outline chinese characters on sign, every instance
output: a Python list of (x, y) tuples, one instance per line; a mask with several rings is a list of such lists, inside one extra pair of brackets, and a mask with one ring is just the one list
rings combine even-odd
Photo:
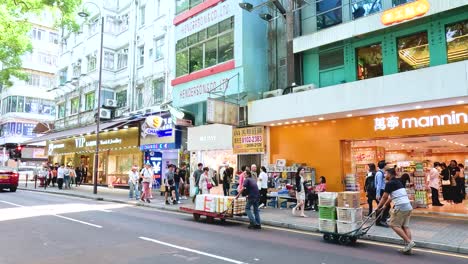
[(401, 129), (414, 128), (425, 128), (429, 127), (451, 125), (468, 124), (468, 114), (464, 113), (457, 113), (453, 110), (450, 114), (446, 114), (429, 116), (423, 116), (418, 118), (414, 117), (400, 119), (400, 118), (396, 116), (384, 117), (379, 117), (374, 119), (374, 130), (376, 131), (393, 130), (397, 128), (401, 127)]
[(234, 129), (233, 134), (233, 141), (234, 151), (233, 149), (234, 154), (243, 154), (260, 153), (264, 153), (265, 149), (265, 136), (263, 127), (251, 127), (247, 128), (240, 128)]
[(421, 16), (425, 14), (429, 11), (430, 5), (427, 0), (417, 0), (417, 1), (399, 6), (388, 10), (384, 12), (381, 18), (381, 22), (386, 26), (415, 18), (416, 17)]

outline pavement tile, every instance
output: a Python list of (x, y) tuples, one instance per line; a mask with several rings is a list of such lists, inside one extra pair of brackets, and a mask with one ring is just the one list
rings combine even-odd
[[(452, 219), (414, 216), (411, 221), (411, 227), (413, 234), (413, 239), (420, 245), (428, 248), (461, 253), (465, 254), (468, 253), (468, 221)], [(154, 190), (152, 202), (148, 204), (128, 198), (128, 190), (99, 187), (97, 195), (92, 194), (92, 186), (86, 186), (74, 187), (70, 190), (59, 190), (56, 188), (49, 188), (45, 191), (55, 193), (93, 199), (132, 204), (140, 206), (146, 206), (165, 210), (178, 211), (180, 206), (193, 208), (194, 206), (191, 199), (185, 200), (181, 200), (181, 205), (165, 205), (164, 201), (164, 197), (160, 195), (159, 191)], [(297, 217), (293, 216), (290, 209), (265, 208), (261, 210), (261, 217), (263, 222), (267, 224), (289, 228), (311, 231), (316, 231), (318, 228), (318, 212), (306, 211), (307, 218)], [(369, 231), (366, 237), (371, 240), (401, 244), (401, 239), (389, 228), (378, 227), (374, 226)], [(18, 188), (25, 189), (34, 190), (34, 183), (29, 183), (26, 189), (23, 181)], [(38, 187), (35, 191), (44, 191), (44, 189)], [(244, 218), (235, 218), (244, 221), (248, 219)]]

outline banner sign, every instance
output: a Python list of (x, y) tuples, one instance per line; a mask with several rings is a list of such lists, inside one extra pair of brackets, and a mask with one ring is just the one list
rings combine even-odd
[(242, 154), (265, 153), (265, 134), (264, 127), (249, 127), (247, 128), (238, 128), (234, 129), (233, 134), (233, 154)]

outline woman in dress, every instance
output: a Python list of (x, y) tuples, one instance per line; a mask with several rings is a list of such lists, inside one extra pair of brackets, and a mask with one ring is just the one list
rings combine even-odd
[(203, 174), (200, 176), (199, 187), (202, 191), (203, 194), (208, 194), (210, 193), (210, 189), (214, 186), (214, 183), (209, 173), (209, 169), (210, 168), (206, 167), (204, 168), (203, 169)]
[(304, 179), (305, 170), (303, 167), (299, 167), (296, 173), (295, 179), (296, 195), (297, 204), (292, 210), (292, 214), (295, 215), (297, 209), (301, 209), (301, 217), (308, 217), (304, 214), (305, 200), (305, 177)]

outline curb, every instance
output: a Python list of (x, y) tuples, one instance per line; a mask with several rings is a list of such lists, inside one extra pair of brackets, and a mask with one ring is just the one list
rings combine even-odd
[[(111, 202), (113, 203), (126, 204), (137, 207), (144, 207), (157, 209), (167, 211), (177, 212), (191, 215), (190, 213), (179, 210), (177, 207), (166, 207), (163, 205), (134, 203), (110, 198), (106, 198), (99, 196), (93, 197), (93, 196), (70, 193), (52, 191), (32, 189), (18, 187), (19, 190), (34, 192), (45, 193), (67, 196), (93, 200)], [(463, 254), (468, 254), (468, 248), (448, 245), (423, 241), (415, 241), (418, 248), (422, 248)], [(299, 225), (269, 220), (263, 220), (262, 224), (269, 226), (301, 231), (317, 233), (319, 232), (318, 227)], [(402, 245), (402, 241), (400, 239), (389, 237), (374, 235), (365, 235), (360, 239), (398, 245)], [(249, 223), (248, 219), (241, 217), (234, 217), (233, 220)]]

